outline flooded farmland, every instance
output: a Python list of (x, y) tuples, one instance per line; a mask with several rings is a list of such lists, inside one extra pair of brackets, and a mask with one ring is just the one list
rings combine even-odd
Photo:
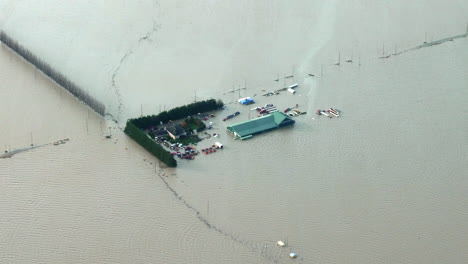
[[(43, 1), (42, 5), (56, 7), (52, 10), (36, 7), (39, 14), (50, 12), (51, 21), (41, 20), (42, 32), (32, 30), (28, 23), (18, 24), (27, 4), (35, 5), (34, 1), (2, 1), (0, 21), (4, 30), (105, 103), (112, 117), (100, 117), (4, 46), (0, 45), (0, 148), (11, 151), (40, 146), (0, 160), (0, 262), (11, 263), (456, 263), (464, 263), (468, 257), (464, 249), (468, 235), (467, 187), (468, 137), (467, 103), (468, 41), (466, 37), (429, 47), (409, 51), (384, 59), (378, 57), (420, 46), (425, 36), (413, 37), (417, 27), (405, 25), (406, 14), (400, 14), (399, 27), (389, 26), (398, 19), (391, 17), (400, 9), (360, 4), (367, 19), (378, 21), (378, 14), (389, 14), (388, 21), (382, 21), (398, 48), (385, 37), (373, 35), (380, 29), (369, 26), (367, 34), (343, 29), (345, 18), (353, 17), (352, 7), (340, 1), (331, 1), (327, 4), (301, 1), (288, 11), (280, 1), (249, 3), (189, 3), (162, 1), (157, 4), (146, 1), (120, 8), (116, 5), (103, 13), (108, 6), (74, 5), (91, 19), (84, 29), (99, 31), (108, 23), (104, 15), (115, 18), (116, 28), (137, 14), (143, 18), (132, 25), (131, 41), (118, 41), (119, 33), (107, 32), (119, 44), (110, 48), (95, 46), (97, 38), (77, 30), (52, 41), (52, 47), (39, 44), (44, 37), (54, 36), (78, 25), (71, 6), (57, 1)], [(177, 169), (167, 169), (121, 132), (126, 118), (153, 113), (195, 100), (222, 98), (228, 109), (216, 113), (210, 133), (220, 133), (220, 138), (207, 139), (199, 143), (200, 148), (221, 141), (226, 148), (214, 154), (198, 156), (194, 161), (180, 161)], [(272, 103), (281, 110), (296, 105), (308, 114), (296, 117), (294, 126), (259, 135), (245, 141), (234, 140), (225, 126), (258, 115), (249, 108)], [(439, 10), (443, 14), (454, 13), (453, 19), (439, 26), (427, 18), (426, 24), (434, 28), (427, 41), (464, 33), (463, 17), (454, 11), (468, 7), (454, 2)], [(342, 117), (332, 119), (315, 115), (315, 110), (329, 107), (342, 109)], [(283, 93), (267, 97), (260, 94), (298, 82), (297, 94)], [(256, 105), (240, 106), (235, 100), (245, 96), (254, 97)], [(223, 117), (237, 111), (242, 114), (224, 123)], [(232, 29), (227, 31), (212, 22), (221, 20)], [(52, 48), (68, 42), (73, 44), (58, 52)], [(288, 241), (285, 249), (275, 245), (278, 240)], [(294, 260), (287, 256), (292, 251), (300, 257)], [(86, 68), (87, 57), (97, 61)], [(303, 34), (307, 35), (298, 43), (290, 43)], [(205, 18), (191, 15), (194, 11), (205, 14)], [(354, 28), (362, 26), (359, 21), (351, 20)], [(432, 1), (428, 8), (438, 8), (437, 1)], [(354, 44), (346, 46), (341, 40), (346, 38)], [(411, 4), (408, 8), (412, 13), (419, 6)], [(63, 139), (70, 139), (63, 144), (52, 144)], [(181, 43), (188, 38), (193, 45)]]

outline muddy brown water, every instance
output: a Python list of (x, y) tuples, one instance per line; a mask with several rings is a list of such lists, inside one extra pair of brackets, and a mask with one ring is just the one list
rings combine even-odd
[[(101, 118), (4, 47), (0, 46), (0, 122), (0, 147), (13, 150), (28, 147), (31, 143), (44, 146), (0, 160), (0, 263), (290, 263), (288, 252), (298, 253), (301, 263), (463, 263), (468, 257), (465, 250), (468, 234), (467, 187), (468, 142), (467, 111), (467, 38), (450, 43), (410, 52), (382, 61), (365, 54), (360, 68), (356, 63), (344, 63), (339, 67), (333, 67), (336, 51), (322, 43), (307, 56), (325, 63), (325, 75), (320, 77), (320, 64), (296, 63), (293, 78), (276, 82), (278, 67), (249, 72), (240, 70), (243, 59), (231, 57), (235, 77), (226, 65), (215, 84), (223, 83), (223, 88), (207, 88), (196, 91), (199, 98), (220, 97), (227, 103), (227, 109), (216, 113), (213, 131), (222, 136), (200, 142), (199, 147), (208, 146), (219, 140), (226, 148), (213, 154), (197, 156), (194, 161), (180, 161), (177, 169), (160, 168), (158, 162), (121, 132), (116, 123)], [(126, 75), (118, 75), (123, 106), (120, 118), (139, 115), (142, 103), (144, 112), (158, 112), (159, 108), (189, 101), (194, 97), (193, 90), (173, 89), (161, 100), (162, 91), (145, 85), (129, 88), (132, 80), (139, 84), (156, 82), (159, 77), (151, 75), (147, 80), (140, 80), (134, 71), (121, 69)], [(281, 110), (296, 105), (309, 114), (297, 117), (295, 126), (256, 136), (248, 141), (233, 140), (224, 127), (228, 124), (255, 117), (249, 108), (273, 102)], [(298, 82), (297, 94), (284, 93), (264, 98), (261, 93)], [(315, 116), (315, 109), (335, 107), (343, 111), (341, 118), (333, 119)], [(253, 96), (257, 104), (242, 107), (235, 102), (239, 96)], [(290, 73), (296, 58), (289, 58), (280, 72), (280, 78)], [(137, 67), (146, 68), (152, 62), (136, 55), (128, 60), (144, 60)], [(221, 118), (239, 110), (242, 114), (224, 123)], [(289, 247), (281, 248), (274, 245), (277, 240), (286, 240)], [(247, 50), (239, 56), (245, 59), (259, 50)], [(66, 138), (71, 140), (56, 146), (49, 144)], [(334, 15), (333, 6), (325, 6), (323, 11)], [(307, 47), (298, 47), (294, 54), (306, 53)], [(114, 94), (112, 90), (101, 89), (96, 94)], [(191, 81), (204, 83), (209, 76), (203, 76)], [(222, 57), (220, 51), (209, 58), (215, 61)], [(248, 89), (229, 91), (244, 86), (244, 78)], [(113, 97), (107, 102), (118, 108)], [(104, 139), (111, 132), (113, 139)], [(316, 77), (307, 76), (312, 70)]]

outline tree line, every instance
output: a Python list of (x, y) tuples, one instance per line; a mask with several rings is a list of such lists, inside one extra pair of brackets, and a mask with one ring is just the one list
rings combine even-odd
[(157, 115), (150, 115), (132, 119), (128, 120), (136, 126), (141, 129), (147, 129), (153, 126), (158, 126), (162, 123), (166, 123), (172, 120), (184, 119), (189, 116), (196, 115), (199, 113), (202, 113), (215, 110), (222, 108), (225, 104), (220, 100), (210, 99), (203, 101), (197, 102), (182, 106), (174, 108), (168, 111), (164, 111)]
[(144, 148), (153, 155), (168, 166), (171, 167), (177, 167), (177, 162), (173, 156), (160, 145), (153, 140), (145, 133), (131, 122), (127, 122), (124, 132), (133, 139)]
[(4, 32), (4, 31), (0, 31), (0, 41), (14, 51), (20, 56), (33, 65), (51, 79), (61, 86), (67, 90), (73, 95), (86, 104), (95, 111), (102, 116), (106, 115), (105, 114), (105, 105), (94, 98), (90, 95), (84, 90), (73, 82), (69, 80), (61, 73), (54, 69), (48, 64), (43, 61)]

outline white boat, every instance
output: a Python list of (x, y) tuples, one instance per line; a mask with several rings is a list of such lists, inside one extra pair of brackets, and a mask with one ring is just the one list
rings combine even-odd
[(330, 117), (330, 116), (326, 111), (322, 110), (321, 109), (320, 113), (325, 116)]
[(340, 115), (339, 111), (333, 108), (329, 108), (327, 112), (336, 117), (339, 117)]

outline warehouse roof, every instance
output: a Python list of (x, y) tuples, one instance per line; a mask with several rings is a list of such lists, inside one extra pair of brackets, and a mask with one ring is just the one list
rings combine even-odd
[(228, 130), (236, 136), (242, 138), (250, 136), (269, 130), (284, 126), (293, 124), (295, 121), (285, 114), (281, 112), (275, 111), (270, 114), (254, 119), (234, 124), (227, 127)]

